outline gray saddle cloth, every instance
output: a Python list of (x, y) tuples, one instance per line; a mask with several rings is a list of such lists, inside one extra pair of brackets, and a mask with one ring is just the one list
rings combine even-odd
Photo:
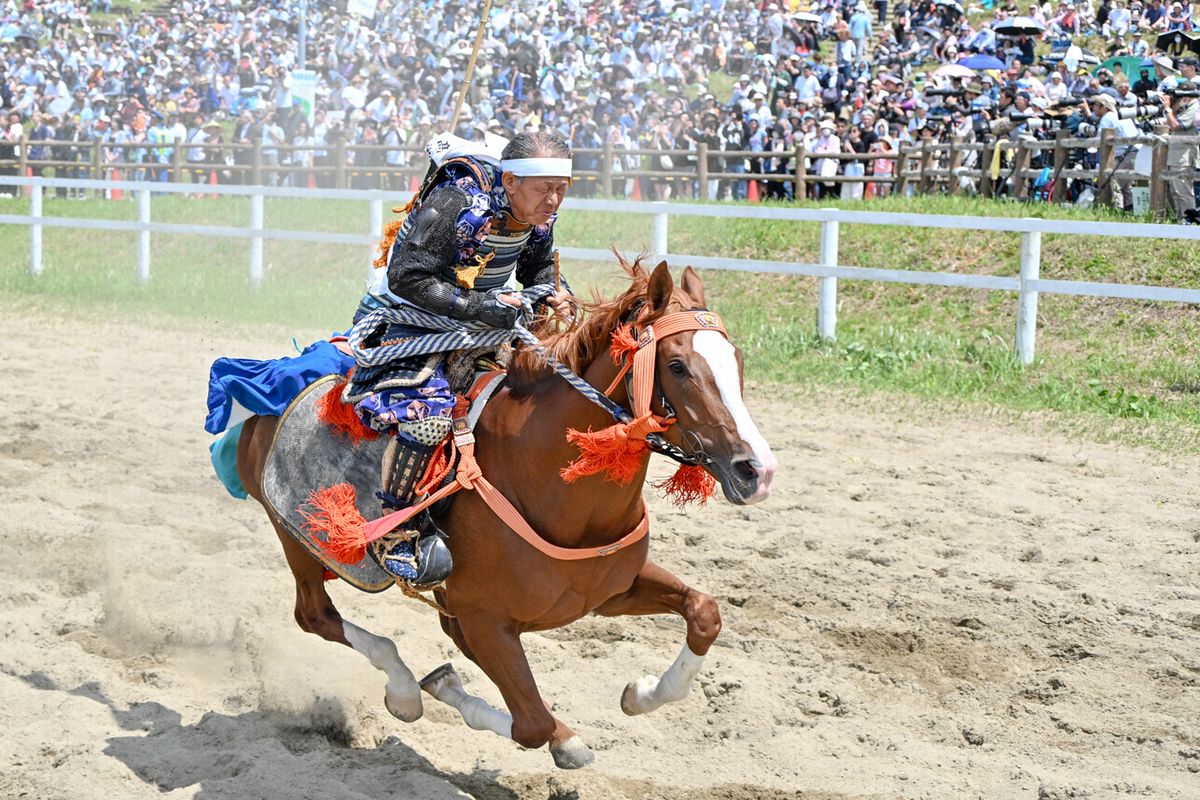
[(380, 502), (375, 493), (380, 484), (381, 460), (391, 437), (383, 436), (353, 445), (346, 436), (332, 429), (316, 416), (317, 401), (343, 376), (331, 375), (320, 379), (304, 390), (280, 416), (263, 474), (263, 493), (272, 513), (288, 533), (327, 568), (351, 585), (365, 592), (380, 592), (394, 585), (396, 579), (381, 568), (370, 555), (350, 566), (330, 559), (317, 544), (317, 538), (324, 539), (324, 534), (309, 533), (299, 509), (306, 504), (310, 491), (345, 482), (355, 487), (357, 508), (366, 520), (381, 516)]

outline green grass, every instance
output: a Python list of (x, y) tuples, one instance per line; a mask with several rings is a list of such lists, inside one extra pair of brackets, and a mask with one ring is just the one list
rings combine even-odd
[[(1012, 351), (1016, 301), (1015, 293), (840, 281), (837, 342), (821, 342), (815, 335), (817, 285), (815, 279), (702, 270), (710, 301), (746, 354), (747, 379), (804, 392), (830, 387), (915, 406), (918, 414), (945, 407), (986, 408), (1067, 428), (1092, 439), (1117, 439), (1200, 453), (1200, 372), (1193, 357), (1200, 321), (1194, 306), (1044, 295), (1040, 299), (1037, 362), (1020, 368)], [(310, 337), (345, 326), (365, 283), (368, 258), (364, 248), (267, 241), (265, 281), (257, 291), (248, 287), (246, 241), (167, 235), (153, 237), (151, 281), (143, 287), (134, 280), (135, 235), (126, 233), (45, 228), (43, 276), (35, 278), (27, 273), (28, 228), (4, 225), (0, 230), (0, 299), (8, 306), (150, 318), (187, 317), (208, 323), (278, 329)], [(840, 262), (860, 266), (1002, 275), (1018, 274), (1019, 235), (842, 224)], [(1200, 251), (1180, 242), (1044, 235), (1042, 277), (1198, 288)], [(816, 224), (767, 221), (674, 218), (671, 229), (671, 250), (699, 255), (817, 261), (820, 234)], [(559, 244), (587, 247), (618, 245), (632, 255), (649, 245), (651, 220), (645, 216), (569, 211), (557, 226)], [(948, 198), (873, 200), (864, 210), (1108, 220), (1109, 212)], [(353, 201), (267, 200), (266, 227), (364, 232), (368, 208)], [(240, 225), (249, 217), (248, 201), (237, 198), (194, 200), (165, 196), (154, 200), (155, 220)], [(623, 285), (614, 264), (565, 264), (563, 269), (577, 289), (616, 292)], [(135, 205), (47, 199), (47, 215), (134, 219)], [(23, 213), (25, 200), (3, 200), (0, 213)]]

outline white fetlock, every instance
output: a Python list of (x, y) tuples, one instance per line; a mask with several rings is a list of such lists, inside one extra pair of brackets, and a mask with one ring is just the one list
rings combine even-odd
[(575, 735), (564, 741), (550, 746), (550, 751), (557, 767), (564, 769), (577, 769), (590, 765), (594, 759), (594, 754), (582, 741), (579, 736)]
[(676, 659), (660, 679), (654, 676), (645, 676), (627, 685), (621, 697), (621, 709), (628, 715), (637, 715), (655, 710), (667, 702), (677, 702), (686, 697), (703, 663), (704, 656), (695, 655), (686, 645)]
[(650, 712), (658, 708), (663, 703), (654, 701), (655, 691), (659, 684), (659, 677), (651, 675), (647, 675), (635, 681), (631, 681), (625, 688), (622, 694), (620, 703), (622, 711), (627, 715), (632, 716)]
[(385, 690), (385, 706), (392, 715), (404, 722), (414, 722), (424, 714), (419, 686), (410, 670), (400, 658), (395, 643), (391, 640), (371, 633), (343, 619), (344, 636), (353, 649), (365, 656), (373, 666), (386, 674), (388, 678)]

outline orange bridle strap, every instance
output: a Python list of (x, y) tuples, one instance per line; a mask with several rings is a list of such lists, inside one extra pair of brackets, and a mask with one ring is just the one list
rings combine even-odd
[(729, 338), (719, 316), (707, 310), (692, 310), (667, 314), (650, 324), (639, 334), (637, 351), (632, 358), (626, 358), (625, 363), (605, 392), (609, 396), (631, 370), (633, 374), (630, 400), (633, 416), (638, 419), (647, 418), (651, 413), (650, 406), (654, 388), (657, 346), (657, 342), (678, 333), (701, 330), (714, 330)]

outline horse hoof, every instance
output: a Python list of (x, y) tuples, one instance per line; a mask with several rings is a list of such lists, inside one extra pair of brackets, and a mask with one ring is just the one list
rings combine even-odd
[(436, 697), (439, 690), (451, 686), (461, 686), (461, 682), (451, 663), (446, 663), (435, 669), (419, 681), (420, 688)]
[(634, 716), (654, 710), (658, 706), (647, 704), (647, 699), (651, 698), (658, 684), (658, 677), (649, 675), (628, 683), (622, 694), (620, 704), (622, 711), (629, 716)]
[(416, 722), (423, 714), (423, 706), (419, 690), (416, 694), (408, 696), (398, 693), (385, 692), (385, 707), (394, 717), (405, 723)]
[(594, 754), (582, 741), (578, 736), (574, 736), (556, 745), (551, 745), (550, 750), (556, 766), (562, 769), (577, 769), (590, 765), (594, 759)]

